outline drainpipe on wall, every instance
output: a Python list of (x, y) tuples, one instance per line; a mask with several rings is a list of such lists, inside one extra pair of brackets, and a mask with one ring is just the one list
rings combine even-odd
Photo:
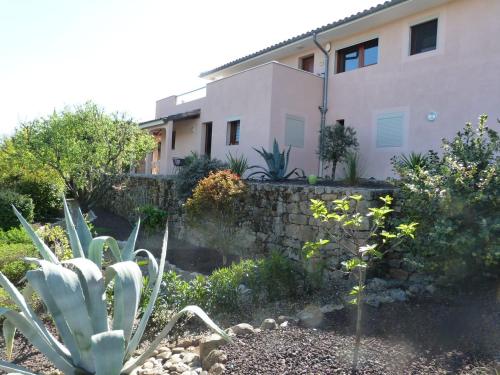
[[(329, 68), (329, 53), (321, 46), (317, 40), (317, 36), (316, 32), (313, 36), (313, 40), (316, 45), (323, 53), (325, 57), (325, 67), (323, 81), (323, 104), (319, 108), (321, 115), (320, 130), (322, 132), (326, 124), (326, 114), (328, 110), (327, 104), (328, 102), (328, 90)], [(323, 162), (320, 156), (319, 161), (319, 167), (318, 176), (323, 178)], [(320, 150), (322, 149), (323, 139), (320, 135)]]

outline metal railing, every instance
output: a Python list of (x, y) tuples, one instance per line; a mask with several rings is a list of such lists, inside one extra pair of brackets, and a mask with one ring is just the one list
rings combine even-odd
[(200, 88), (181, 94), (176, 96), (176, 105), (182, 104), (202, 98), (206, 97), (206, 86)]

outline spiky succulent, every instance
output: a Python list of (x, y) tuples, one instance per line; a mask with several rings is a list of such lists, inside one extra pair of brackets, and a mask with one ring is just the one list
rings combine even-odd
[[(15, 213), (38, 249), (42, 259), (25, 259), (39, 267), (26, 273), (27, 286), (41, 298), (53, 320), (61, 341), (54, 336), (35, 313), (25, 297), (4, 275), (0, 273), (0, 283), (17, 306), (18, 311), (0, 308), (0, 315), (4, 316), (3, 332), (6, 344), (7, 356), (11, 356), (16, 328), (57, 368), (67, 375), (113, 375), (128, 374), (147, 359), (181, 316), (186, 313), (192, 313), (198, 316), (213, 330), (230, 341), (229, 337), (197, 306), (189, 306), (177, 313), (143, 354), (136, 358), (131, 357), (139, 345), (159, 292), (167, 250), (168, 230), (165, 231), (159, 264), (149, 251), (142, 249), (134, 251), (140, 223), (138, 222), (126, 243), (121, 250), (116, 240), (111, 237), (93, 237), (79, 209), (75, 226), (65, 200), (64, 204), (66, 227), (74, 258), (61, 263), (53, 252), (46, 246), (19, 212), (14, 208)], [(135, 259), (139, 254), (147, 256), (149, 282), (146, 288), (152, 289), (149, 302), (138, 324), (134, 326), (143, 287), (141, 270)], [(5, 361), (0, 361), (0, 369), (14, 374), (34, 374), (25, 368)], [(115, 262), (102, 269), (103, 252), (106, 248), (110, 249)], [(112, 313), (109, 318), (105, 293), (107, 288), (113, 288), (113, 302)]]
[(285, 153), (285, 149), (280, 153), (278, 142), (274, 138), (273, 148), (273, 152), (269, 152), (264, 149), (260, 150), (254, 148), (255, 151), (259, 153), (266, 162), (267, 168), (260, 166), (253, 166), (252, 168), (260, 169), (262, 170), (251, 173), (248, 177), (249, 178), (255, 175), (260, 175), (270, 180), (277, 181), (286, 180), (294, 174), (298, 175), (297, 170), (299, 169), (295, 168), (287, 174), (287, 172), (291, 145)]

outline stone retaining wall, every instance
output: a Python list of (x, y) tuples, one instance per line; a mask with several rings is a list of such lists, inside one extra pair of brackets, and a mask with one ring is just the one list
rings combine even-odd
[[(253, 182), (249, 182), (249, 196), (241, 205), (245, 219), (241, 226), (238, 237), (240, 255), (250, 257), (267, 254), (274, 250), (285, 251), (292, 257), (298, 254), (305, 242), (327, 237), (324, 225), (312, 217), (309, 207), (311, 199), (319, 199), (329, 202), (347, 195), (362, 194), (361, 212), (366, 213), (368, 208), (380, 204), (379, 197), (395, 191), (385, 188), (356, 188), (313, 186), (305, 184)], [(184, 224), (184, 218), (182, 214), (182, 203), (177, 199), (173, 180), (165, 177), (149, 176), (129, 176), (123, 178), (113, 189), (104, 201), (104, 205), (113, 212), (134, 221), (137, 215), (136, 208), (146, 204), (154, 205), (169, 212), (171, 235), (178, 239), (187, 241), (195, 245), (204, 246), (205, 244), (201, 235)], [(333, 245), (328, 250), (333, 251), (330, 260), (331, 266), (340, 270), (340, 263), (350, 256), (334, 251)], [(366, 223), (361, 232), (368, 229), (368, 223)]]

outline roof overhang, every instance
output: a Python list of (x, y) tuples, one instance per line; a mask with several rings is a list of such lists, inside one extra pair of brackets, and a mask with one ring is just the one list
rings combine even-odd
[(178, 121), (199, 118), (201, 113), (200, 108), (195, 110), (179, 113), (165, 117), (144, 122), (138, 124), (141, 129), (151, 128), (159, 126), (166, 125), (170, 121)]
[(378, 27), (382, 25), (410, 15), (418, 13), (446, 3), (453, 0), (392, 0), (324, 26), (294, 37), (233, 61), (208, 71), (201, 73), (200, 77), (208, 79), (215, 79), (221, 76), (226, 76), (272, 60), (279, 60), (290, 55), (296, 54), (301, 50), (306, 50), (315, 47), (312, 37), (316, 33), (319, 42), (324, 43), (348, 37)]

